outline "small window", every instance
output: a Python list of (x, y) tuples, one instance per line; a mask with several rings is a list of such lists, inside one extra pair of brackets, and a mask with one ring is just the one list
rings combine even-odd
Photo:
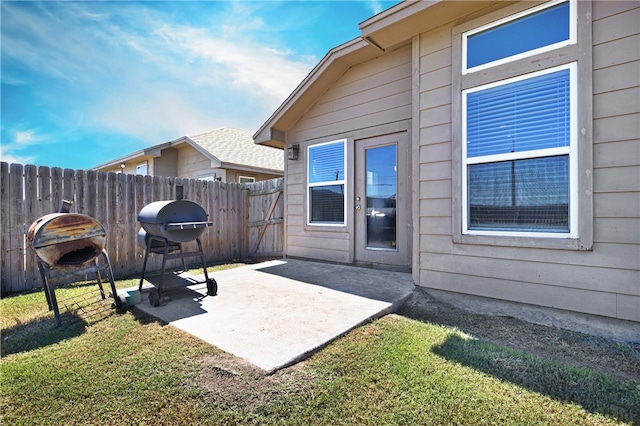
[(255, 177), (243, 176), (239, 176), (238, 181), (240, 183), (251, 183), (255, 182)]
[(145, 163), (138, 164), (136, 167), (136, 174), (139, 175), (147, 175), (148, 173), (148, 169), (147, 162), (143, 162)]
[(466, 209), (463, 213), (464, 233), (494, 233), (507, 232), (573, 235), (575, 227), (574, 218), (577, 202), (570, 185), (577, 179), (574, 170), (576, 124), (575, 63), (466, 90), (462, 93), (463, 121), (463, 200)]
[(313, 225), (345, 225), (345, 201), (346, 197), (345, 190), (345, 158), (346, 140), (332, 142), (308, 146), (307, 182), (308, 194), (308, 224)]
[(550, 50), (575, 42), (575, 25), (570, 24), (576, 20), (571, 18), (572, 10), (570, 2), (566, 1), (559, 2), (555, 1), (473, 30), (463, 34), (463, 74), (490, 67), (498, 64)]

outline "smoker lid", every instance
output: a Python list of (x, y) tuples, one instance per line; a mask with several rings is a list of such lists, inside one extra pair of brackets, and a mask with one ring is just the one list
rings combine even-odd
[(34, 248), (44, 247), (70, 241), (81, 239), (88, 239), (96, 237), (106, 237), (106, 231), (99, 222), (92, 217), (83, 214), (73, 213), (52, 213), (41, 217), (34, 222), (30, 227), (27, 233), (27, 239)]

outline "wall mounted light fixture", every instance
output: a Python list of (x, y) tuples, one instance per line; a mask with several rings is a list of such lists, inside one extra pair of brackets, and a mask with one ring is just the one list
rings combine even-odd
[(292, 145), (288, 147), (288, 159), (291, 160), (296, 160), (298, 159), (299, 151), (299, 144), (292, 144)]

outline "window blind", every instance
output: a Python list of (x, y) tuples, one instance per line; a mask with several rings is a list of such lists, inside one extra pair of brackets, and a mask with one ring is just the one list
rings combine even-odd
[(341, 142), (316, 146), (309, 148), (309, 183), (330, 182), (344, 180), (344, 144)]
[(570, 142), (570, 71), (565, 69), (535, 77), (489, 88), (467, 93), (466, 98), (466, 121), (467, 157), (472, 157), (568, 146)]

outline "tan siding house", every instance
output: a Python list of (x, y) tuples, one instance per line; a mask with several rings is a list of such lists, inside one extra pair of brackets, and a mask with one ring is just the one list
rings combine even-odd
[(214, 179), (227, 182), (243, 182), (267, 180), (283, 176), (284, 162), (284, 152), (280, 149), (255, 145), (250, 132), (226, 127), (201, 134), (186, 136), (115, 159), (93, 168), (100, 171), (163, 176), (170, 176), (210, 180)]
[[(297, 151), (297, 157), (285, 163), (285, 256), (411, 270), (416, 283), (446, 298), (479, 297), (543, 309), (640, 323), (640, 25), (640, 1), (442, 1), (434, 2), (403, 2), (360, 24), (361, 37), (332, 49), (254, 136), (255, 143)], [(509, 47), (500, 40), (535, 40)], [(518, 31), (536, 34), (540, 36), (518, 38)]]

